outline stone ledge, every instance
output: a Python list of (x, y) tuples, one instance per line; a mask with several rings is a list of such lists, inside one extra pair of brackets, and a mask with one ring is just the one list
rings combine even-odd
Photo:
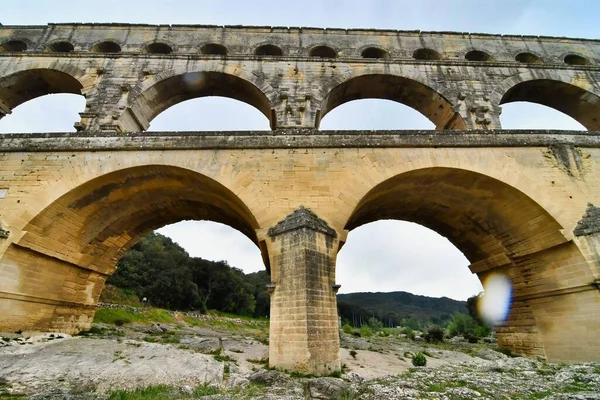
[(488, 131), (480, 130), (458, 131), (454, 130), (440, 131), (414, 130), (379, 131), (321, 131), (313, 129), (301, 129), (291, 128), (272, 131), (191, 132), (147, 132), (125, 133), (102, 132), (46, 133), (11, 134), (0, 135), (0, 152), (88, 151), (117, 150), (178, 150), (201, 149), (322, 148), (383, 148), (492, 147), (546, 147), (559, 144), (567, 144), (579, 147), (600, 148), (600, 132), (529, 130), (504, 130)]
[(320, 232), (335, 238), (337, 235), (336, 231), (330, 227), (327, 223), (310, 210), (301, 206), (291, 214), (290, 214), (283, 220), (278, 223), (268, 231), (269, 236), (274, 237), (290, 231), (299, 230), (297, 229), (305, 228)]
[(598, 42), (600, 39), (586, 38), (572, 38), (561, 36), (537, 35), (498, 34), (477, 32), (410, 30), (382, 29), (356, 28), (348, 28), (297, 26), (280, 26), (266, 25), (262, 26), (250, 25), (219, 25), (197, 24), (155, 24), (133, 23), (101, 23), (79, 22), (65, 22), (61, 23), (49, 23), (45, 25), (6, 25), (0, 24), (0, 29), (39, 30), (44, 30), (55, 27), (64, 28), (90, 27), (96, 30), (106, 29), (110, 30), (118, 28), (125, 29), (150, 30), (154, 31), (161, 28), (166, 30), (183, 31), (191, 29), (198, 30), (226, 30), (265, 33), (265, 31), (282, 31), (286, 33), (302, 33), (307, 32), (321, 34), (333, 33), (350, 34), (368, 34), (402, 36), (447, 36), (477, 38), (497, 38), (518, 40), (529, 39), (536, 40)]

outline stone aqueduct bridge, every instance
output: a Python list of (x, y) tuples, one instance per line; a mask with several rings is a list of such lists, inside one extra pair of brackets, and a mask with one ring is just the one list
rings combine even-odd
[[(77, 93), (88, 101), (74, 134), (36, 134), (4, 135), (0, 140), (0, 331), (43, 330), (75, 332), (90, 327), (100, 292), (122, 254), (148, 231), (183, 219), (210, 220), (225, 223), (243, 232), (259, 246), (272, 279), (270, 363), (276, 367), (319, 373), (340, 369), (336, 300), (335, 260), (349, 230), (378, 219), (401, 219), (420, 223), (449, 238), (471, 261), (470, 269), (482, 279), (495, 271), (508, 275), (514, 283), (514, 299), (509, 321), (497, 329), (499, 344), (519, 352), (556, 361), (600, 360), (600, 222), (600, 91), (600, 42), (592, 40), (471, 34), (294, 28), (64, 24), (60, 26), (0, 26), (0, 117), (21, 103), (49, 93)], [(144, 133), (155, 116), (175, 103), (201, 96), (223, 96), (241, 100), (259, 109), (270, 121), (273, 132)], [(381, 98), (401, 102), (421, 112), (436, 125), (438, 131), (352, 132), (318, 132), (319, 120), (338, 105), (361, 98)], [(499, 120), (502, 103), (525, 101), (547, 105), (568, 114), (588, 128), (588, 132), (502, 131)]]

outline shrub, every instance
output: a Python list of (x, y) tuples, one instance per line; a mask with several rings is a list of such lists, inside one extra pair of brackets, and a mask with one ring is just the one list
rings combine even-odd
[(488, 337), (490, 335), (491, 331), (491, 330), (490, 326), (486, 325), (478, 325), (475, 329), (475, 335), (480, 338)]
[(360, 333), (362, 337), (369, 337), (373, 335), (373, 330), (367, 325), (363, 325), (360, 329)]
[(375, 331), (379, 330), (383, 328), (383, 325), (381, 321), (374, 317), (372, 317), (368, 320), (368, 324), (371, 329)]
[(415, 354), (412, 359), (412, 364), (417, 367), (420, 366), (426, 366), (427, 361), (426, 356), (421, 352), (419, 352)]
[(353, 329), (352, 328), (350, 325), (346, 324), (342, 326), (342, 331), (347, 334), (352, 334)]
[(357, 352), (354, 350), (352, 350), (348, 353), (355, 359), (356, 359)]
[(444, 338), (444, 331), (439, 327), (435, 326), (435, 327), (430, 328), (425, 336), (425, 340), (428, 342), (432, 343), (436, 343), (443, 342)]
[(402, 333), (406, 335), (410, 340), (414, 340), (415, 336), (414, 332), (413, 332), (412, 328), (408, 327), (404, 327), (406, 328), (403, 328)]

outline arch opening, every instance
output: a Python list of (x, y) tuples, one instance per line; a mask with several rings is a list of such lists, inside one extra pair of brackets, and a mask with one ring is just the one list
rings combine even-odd
[(28, 101), (44, 95), (60, 93), (65, 93), (82, 95), (83, 86), (80, 81), (73, 76), (58, 70), (48, 69), (31, 69), (13, 74), (0, 78), (0, 104), (11, 110), (20, 105)]
[(309, 52), (309, 56), (311, 57), (328, 58), (336, 58), (337, 56), (337, 52), (332, 48), (328, 46), (319, 46), (312, 48)]
[(159, 42), (149, 43), (145, 48), (144, 46), (143, 52), (149, 54), (169, 54), (173, 52), (173, 48), (169, 45), (165, 43)]
[(59, 41), (61, 42), (56, 42), (49, 45), (48, 47), (48, 51), (53, 52), (57, 52), (66, 53), (71, 52), (74, 50), (74, 46), (70, 42), (64, 41)]
[(213, 179), (190, 170), (172, 166), (156, 165), (147, 165), (124, 169), (106, 174), (82, 184), (53, 202), (29, 222), (24, 229), (27, 233), (20, 242), (21, 246), (35, 248), (41, 245), (48, 248), (65, 247), (70, 254), (66, 255), (76, 265), (110, 274), (123, 254), (145, 234), (170, 224), (185, 220), (208, 220), (228, 225), (242, 233), (258, 246), (256, 231), (258, 224), (249, 209), (233, 192)]
[(502, 105), (502, 112), (500, 119), (503, 129), (533, 129), (538, 130), (542, 129), (549, 130), (587, 130), (583, 125), (568, 115), (549, 107), (535, 103), (523, 102), (515, 102)]
[(260, 251), (255, 244), (240, 232), (226, 225), (209, 221), (184, 221), (164, 227), (144, 236), (118, 261), (115, 273), (109, 276), (106, 283), (112, 286), (103, 291), (100, 297), (100, 301), (109, 303), (116, 287), (134, 293), (141, 303), (173, 310), (194, 310), (202, 312), (213, 310), (247, 316), (264, 317), (269, 315), (269, 297), (265, 287), (269, 279), (262, 260)]
[(378, 99), (389, 100), (401, 103), (414, 109), (426, 117), (439, 129), (466, 129), (465, 123), (461, 116), (453, 110), (452, 104), (436, 91), (420, 82), (400, 76), (379, 74), (356, 76), (332, 88), (324, 98), (321, 104), (320, 120), (327, 115), (330, 111), (343, 104), (354, 100), (367, 99)]
[(414, 59), (419, 60), (424, 60), (431, 61), (440, 60), (443, 58), (441, 54), (435, 50), (428, 48), (422, 48), (414, 51), (413, 56)]
[[(544, 240), (538, 244), (543, 248), (552, 243), (562, 243), (566, 240), (560, 232), (562, 228), (554, 218), (538, 204), (521, 192), (507, 184), (482, 174), (466, 170), (439, 167), (416, 170), (400, 174), (381, 183), (371, 190), (360, 202), (345, 227), (350, 230), (361, 225), (378, 220), (387, 219), (404, 220), (420, 224), (437, 232), (446, 237), (473, 263), (501, 254), (514, 257), (527, 253), (527, 246), (531, 245), (532, 240)], [(542, 222), (534, 224), (533, 220)]]
[(526, 102), (539, 104), (561, 112), (571, 117), (589, 130), (595, 130), (600, 129), (600, 97), (582, 88), (571, 84), (548, 79), (537, 79), (518, 83), (506, 91), (501, 99), (500, 104), (506, 104), (516, 102)]
[(283, 52), (281, 48), (277, 46), (270, 44), (266, 44), (258, 47), (255, 51), (255, 55), (260, 56), (283, 56)]
[(98, 43), (93, 46), (91, 50), (92, 52), (99, 53), (117, 53), (121, 52), (121, 46), (115, 42), (111, 41), (103, 41), (105, 42)]
[[(90, 328), (97, 303), (108, 276), (114, 273), (118, 262), (126, 252), (146, 234), (160, 227), (184, 220), (205, 220), (219, 222), (240, 231), (255, 245), (260, 247), (268, 273), (269, 267), (266, 245), (256, 237), (257, 222), (242, 200), (229, 189), (207, 176), (188, 169), (167, 165), (148, 164), (117, 170), (101, 175), (73, 188), (49, 204), (22, 228), (23, 235), (4, 251), (0, 265), (15, 265), (19, 274), (29, 278), (12, 281), (7, 289), (36, 299), (34, 306), (44, 311), (26, 319), (18, 312), (9, 314), (7, 323), (34, 329), (56, 330), (73, 333)], [(51, 303), (43, 302), (38, 299), (48, 299)]]
[(204, 45), (200, 48), (202, 54), (207, 55), (218, 55), (223, 56), (227, 55), (228, 52), (226, 47), (222, 45), (213, 43), (209, 43)]
[[(487, 175), (459, 168), (431, 167), (402, 173), (379, 183), (362, 198), (349, 218), (345, 228), (350, 230), (374, 221), (393, 219), (417, 223), (431, 229), (445, 237), (464, 254), (470, 263), (469, 268), (482, 282), (500, 275), (504, 282), (512, 287), (512, 303), (507, 304), (508, 319), (495, 327), (499, 345), (509, 347), (518, 353), (557, 359), (571, 357), (570, 342), (563, 339), (568, 330), (560, 319), (564, 314), (548, 314), (544, 303), (536, 303), (535, 298), (554, 296), (554, 291), (575, 284), (588, 285), (594, 274), (576, 244), (562, 233), (563, 227), (546, 209), (517, 188)], [(562, 303), (575, 314), (579, 312), (577, 306), (572, 306), (569, 299)], [(552, 301), (562, 302), (563, 298), (557, 295)], [(569, 276), (572, 267), (578, 271)]]
[(139, 120), (150, 122), (159, 114), (170, 107), (187, 100), (212, 96), (225, 97), (246, 103), (260, 111), (270, 121), (272, 128), (275, 122), (272, 117), (270, 101), (262, 91), (250, 82), (236, 76), (218, 72), (190, 72), (168, 78), (158, 82), (141, 93), (133, 102), (131, 108)]
[(371, 99), (361, 99), (347, 102), (337, 107), (330, 112), (321, 120), (320, 129), (325, 130), (396, 130), (407, 129), (424, 130), (435, 129), (435, 125), (424, 116), (415, 110), (403, 104), (391, 100)]
[(381, 292), (404, 291), (415, 294), (433, 297), (447, 297), (460, 300), (464, 300), (481, 292), (482, 287), (478, 279), (468, 269), (469, 262), (461, 252), (443, 236), (428, 228), (411, 222), (396, 220), (378, 220), (354, 228), (349, 234), (347, 240), (338, 254), (336, 272), (336, 279), (342, 286), (341, 293), (363, 292)]
[(7, 42), (6, 42), (1, 45), (0, 46), (0, 52), (21, 52), (26, 51), (28, 47), (26, 43), (22, 41), (18, 40), (11, 40)]
[(474, 50), (470, 51), (465, 54), (465, 58), (467, 61), (480, 62), (486, 62), (493, 61), (493, 57), (489, 54), (485, 52), (477, 50)]
[(362, 58), (371, 59), (380, 59), (389, 60), (390, 58), (389, 53), (386, 51), (382, 49), (375, 47), (369, 47), (361, 52), (361, 56)]
[(44, 132), (75, 132), (74, 123), (80, 120), (79, 113), (84, 111), (86, 106), (86, 99), (80, 95), (62, 93), (46, 95), (26, 102), (16, 107), (11, 113), (0, 120), (0, 133), (21, 133)]
[[(212, 96), (193, 99), (184, 101), (173, 106), (160, 113), (151, 123), (148, 131), (239, 131), (270, 130), (269, 122), (259, 110), (243, 102), (229, 98)], [(233, 114), (236, 118), (230, 118)]]

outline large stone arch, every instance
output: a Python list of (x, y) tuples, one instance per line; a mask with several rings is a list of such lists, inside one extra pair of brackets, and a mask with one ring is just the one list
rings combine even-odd
[[(116, 170), (90, 180), (72, 189), (51, 203), (28, 222), (18, 240), (8, 247), (0, 261), (0, 270), (12, 272), (11, 277), (0, 281), (0, 291), (14, 297), (7, 319), (27, 330), (53, 330), (73, 332), (90, 327), (95, 307), (107, 276), (114, 272), (116, 264), (123, 254), (145, 234), (154, 229), (183, 220), (209, 220), (226, 224), (242, 232), (261, 248), (267, 261), (266, 248), (257, 238), (258, 223), (246, 205), (229, 189), (209, 177), (185, 168), (163, 165), (145, 165)], [(40, 310), (37, 314), (29, 309), (36, 303)]]
[(491, 100), (493, 104), (498, 105), (519, 101), (537, 103), (557, 110), (570, 116), (579, 122), (589, 130), (600, 130), (600, 88), (596, 77), (590, 76), (587, 72), (566, 70), (554, 71), (536, 69), (512, 76), (499, 83), (492, 93)]
[(563, 227), (546, 209), (517, 188), (485, 174), (459, 168), (429, 167), (404, 172), (389, 178), (373, 187), (358, 203), (344, 228), (350, 230), (367, 223), (384, 219), (406, 220), (426, 226), (448, 238), (471, 262), (469, 268), (483, 280), (492, 273), (502, 273), (513, 281), (514, 296), (510, 317), (506, 324), (496, 327), (499, 345), (508, 347), (519, 353), (541, 357), (556, 361), (587, 359), (589, 348), (584, 344), (578, 346), (569, 339), (575, 336), (593, 342), (592, 331), (577, 325), (586, 320), (592, 325), (596, 323), (593, 308), (581, 308), (581, 302), (600, 303), (594, 284), (594, 273), (576, 244), (563, 234)]
[(70, 64), (49, 62), (43, 63), (18, 64), (13, 68), (6, 69), (0, 79), (0, 118), (11, 113), (11, 110), (23, 103), (41, 96), (58, 93), (68, 93), (82, 95), (86, 94), (93, 85), (93, 79), (82, 70)]
[(350, 101), (370, 98), (392, 100), (409, 106), (422, 114), (435, 124), (436, 129), (466, 129), (466, 124), (462, 116), (454, 110), (455, 106), (442, 94), (418, 78), (417, 74), (397, 74), (383, 70), (370, 70), (351, 73), (341, 74), (327, 82), (321, 90), (320, 110), (315, 118), (317, 127), (324, 116), (338, 106)]
[(126, 111), (121, 118), (123, 125), (133, 131), (143, 131), (148, 129), (151, 121), (159, 114), (171, 106), (190, 99), (208, 96), (218, 96), (230, 98), (244, 102), (256, 108), (269, 120), (271, 128), (275, 128), (277, 124), (275, 113), (272, 106), (275, 93), (274, 89), (262, 79), (242, 69), (206, 67), (208, 68), (170, 70), (159, 73), (147, 79), (132, 89), (129, 95), (120, 106), (126, 107)]

